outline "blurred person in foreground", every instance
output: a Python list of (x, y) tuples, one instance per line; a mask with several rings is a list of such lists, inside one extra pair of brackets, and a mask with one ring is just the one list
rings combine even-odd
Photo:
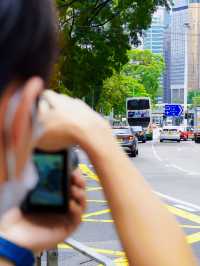
[[(36, 121), (32, 121), (37, 96), (48, 86), (48, 80), (56, 49), (56, 38), (55, 15), (52, 2), (48, 0), (0, 0), (0, 20), (1, 24), (0, 45), (0, 55), (1, 69), (0, 74), (1, 92), (0, 115), (0, 178), (1, 186), (0, 197), (1, 201), (0, 242), (0, 255), (2, 246), (7, 245), (13, 245), (31, 254), (54, 246), (72, 233), (80, 222), (80, 218), (85, 206), (84, 182), (79, 172), (73, 173), (71, 192), (70, 211), (66, 217), (60, 216), (51, 217), (35, 216), (24, 217), (18, 207), (10, 208), (19, 205), (22, 197), (27, 193), (28, 187), (34, 180), (34, 175), (31, 170), (31, 163), (28, 159), (34, 146), (45, 150), (60, 149), (76, 143), (87, 153), (99, 176), (114, 219), (117, 230), (130, 265), (143, 266), (190, 266), (197, 265), (195, 259), (183, 233), (175, 219), (166, 209), (118, 145), (112, 135), (111, 129), (101, 116), (94, 112), (85, 104), (79, 100), (57, 94), (48, 90), (43, 93), (43, 97), (51, 108), (45, 108), (42, 104), (37, 112)], [(10, 256), (0, 256), (0, 265), (15, 265)], [(31, 265), (30, 259), (29, 263), (17, 265)], [(92, 130), (93, 138), (89, 137)], [(3, 245), (1, 239), (5, 239)]]
[[(43, 250), (55, 247), (57, 243), (61, 242), (73, 232), (81, 222), (81, 217), (86, 206), (85, 187), (85, 183), (79, 170), (75, 170), (72, 174), (70, 191), (69, 212), (65, 215), (32, 215), (24, 216), (18, 207), (29, 190), (34, 187), (38, 179), (37, 173), (34, 170), (31, 155), (33, 149), (39, 137), (46, 128), (38, 123), (38, 112), (37, 101), (44, 88), (48, 86), (48, 80), (51, 72), (51, 68), (57, 52), (57, 41), (55, 12), (53, 2), (49, 0), (0, 0), (0, 23), (1, 27), (0, 40), (0, 152), (0, 265), (18, 265), (29, 266), (34, 264), (34, 254)], [(64, 143), (61, 148), (66, 148)], [(51, 146), (47, 147), (52, 150)]]

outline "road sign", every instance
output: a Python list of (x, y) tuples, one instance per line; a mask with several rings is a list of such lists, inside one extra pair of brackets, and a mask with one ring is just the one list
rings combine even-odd
[(180, 105), (167, 104), (166, 106), (165, 104), (165, 116), (178, 117), (180, 117), (182, 115), (183, 111), (183, 107)]

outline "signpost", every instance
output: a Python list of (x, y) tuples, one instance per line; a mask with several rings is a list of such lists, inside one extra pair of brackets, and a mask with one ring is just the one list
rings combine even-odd
[(181, 105), (173, 104), (167, 104), (166, 106), (165, 104), (165, 108), (164, 112), (165, 116), (170, 117), (180, 117), (183, 113), (183, 107)]

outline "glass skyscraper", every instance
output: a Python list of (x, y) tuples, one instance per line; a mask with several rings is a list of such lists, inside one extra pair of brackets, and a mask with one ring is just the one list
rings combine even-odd
[[(192, 90), (200, 90), (200, 24), (200, 0), (176, 0), (172, 10), (171, 33), (171, 51), (170, 82), (171, 96), (172, 102), (178, 102), (183, 103), (184, 95), (184, 88), (186, 85), (187, 91)], [(185, 68), (185, 64), (187, 61), (187, 68)], [(187, 79), (186, 80), (185, 75), (187, 75)]]
[[(147, 49), (156, 54), (159, 54), (163, 56), (164, 57), (164, 45), (165, 36), (164, 36), (166, 25), (170, 24), (169, 23), (169, 14), (164, 7), (159, 7), (157, 11), (158, 12), (155, 12), (152, 19), (152, 23), (150, 28), (144, 32), (143, 36), (143, 49)], [(160, 85), (163, 89), (164, 85), (164, 77), (161, 77), (160, 84)]]
[(164, 18), (163, 9), (162, 9), (158, 11), (160, 12), (155, 12), (157, 13), (153, 15), (151, 27), (148, 30), (144, 32), (144, 37), (143, 41), (144, 41), (143, 45), (144, 49), (146, 49), (151, 50), (153, 53), (158, 54), (162, 54), (163, 56), (163, 50), (164, 40), (163, 36), (164, 30)]

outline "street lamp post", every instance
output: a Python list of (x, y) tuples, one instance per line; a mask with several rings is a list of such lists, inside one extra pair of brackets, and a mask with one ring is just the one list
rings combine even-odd
[(184, 126), (187, 127), (187, 121), (186, 117), (187, 111), (187, 106), (188, 90), (188, 30), (190, 27), (189, 23), (185, 23), (184, 25), (185, 29), (185, 66), (184, 71), (185, 69), (184, 74)]

